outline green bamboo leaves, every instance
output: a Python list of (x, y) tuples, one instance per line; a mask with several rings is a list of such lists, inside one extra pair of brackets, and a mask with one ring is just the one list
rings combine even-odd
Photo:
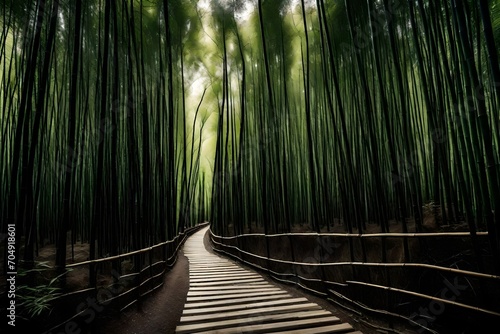
[[(498, 125), (496, 73), (498, 69), (491, 4), (465, 1), (327, 1), (278, 3), (262, 0), (257, 2), (247, 21), (238, 22), (238, 39), (244, 46), (237, 55), (223, 56), (224, 81), (229, 83), (245, 74), (245, 85), (226, 88), (222, 98), (225, 110), (236, 110), (219, 119), (217, 155), (221, 160), (217, 164), (214, 186), (218, 186), (213, 219), (214, 229), (221, 234), (232, 234), (257, 229), (270, 233), (301, 229), (319, 231), (334, 229), (362, 233), (368, 228), (382, 232), (439, 230), (440, 225), (468, 223), (474, 245), (476, 230), (489, 230), (491, 250), (498, 260), (498, 220), (492, 213), (498, 211), (498, 134), (494, 130)], [(250, 69), (227, 64), (240, 64), (240, 59), (252, 60)], [(220, 38), (230, 41), (232, 35), (224, 31)], [(272, 12), (273, 28), (264, 20)], [(234, 153), (240, 158), (236, 164), (230, 161)], [(231, 21), (232, 13), (226, 12), (226, 19)], [(280, 34), (286, 42), (277, 44)], [(243, 105), (244, 119), (238, 112)], [(432, 211), (423, 209), (431, 203)], [(242, 132), (243, 139), (234, 141)]]
[[(203, 148), (203, 119), (186, 108), (185, 97), (189, 81), (184, 79), (183, 66), (192, 66), (194, 59), (186, 57), (183, 42), (198, 35), (196, 3), (177, 2), (151, 3), (143, 1), (76, 1), (43, 0), (39, 1), (3, 1), (1, 7), (1, 71), (2, 111), (0, 117), (2, 143), (0, 175), (2, 232), (10, 222), (17, 225), (19, 254), (29, 268), (40, 248), (55, 242), (57, 251), (55, 264), (61, 271), (74, 255), (72, 246), (78, 241), (89, 244), (89, 258), (94, 259), (143, 248), (173, 238), (187, 226), (193, 226), (204, 219), (209, 202), (200, 164)], [(95, 285), (95, 267), (90, 266), (90, 283)], [(142, 258), (137, 256), (135, 267), (140, 271)], [(198, 43), (191, 41), (189, 45), (194, 49)]]
[(148, 246), (174, 237), (180, 230), (211, 216), (214, 231), (222, 236), (260, 230), (266, 233), (292, 232), (296, 230), (364, 232), (368, 229), (384, 232), (438, 230), (440, 225), (467, 223), (481, 265), (475, 232), (488, 230), (492, 254), (500, 260), (499, 126), (498, 1), (359, 0), (353, 1), (214, 1), (76, 1), (2, 1), (0, 19), (4, 28), (0, 37), (2, 111), (0, 117), (0, 177), (2, 232), (9, 223), (16, 223), (28, 263), (44, 242), (58, 242), (57, 264), (62, 270), (67, 262), (66, 247), (78, 240), (89, 241), (91, 259)]

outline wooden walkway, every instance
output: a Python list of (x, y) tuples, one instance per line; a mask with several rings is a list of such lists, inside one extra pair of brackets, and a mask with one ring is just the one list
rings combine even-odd
[(211, 253), (206, 250), (202, 242), (208, 226), (192, 235), (184, 244), (184, 253), (189, 260), (190, 285), (186, 302), (180, 322), (176, 329), (176, 333), (275, 333), (302, 334), (339, 333), (362, 334), (347, 323), (342, 323), (340, 319), (304, 297), (299, 298), (291, 296), (288, 292), (277, 287), (263, 279), (263, 277), (254, 271), (244, 269), (234, 262)]

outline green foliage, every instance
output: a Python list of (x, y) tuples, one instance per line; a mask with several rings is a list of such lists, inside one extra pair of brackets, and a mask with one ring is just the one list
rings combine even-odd
[[(248, 21), (240, 23), (246, 57), (253, 64), (247, 71), (247, 86), (239, 88), (243, 69), (230, 62), (227, 70), (230, 84), (228, 96), (219, 95), (228, 111), (222, 119), (223, 125), (218, 134), (214, 197), (214, 227), (218, 233), (231, 235), (257, 226), (267, 233), (290, 231), (294, 225), (314, 230), (335, 228), (362, 233), (368, 223), (376, 223), (382, 232), (394, 229), (421, 231), (423, 215), (429, 216), (422, 203), (431, 202), (443, 208), (442, 224), (467, 222), (470, 230), (495, 230), (498, 224), (489, 212), (498, 206), (497, 173), (486, 166), (498, 161), (498, 119), (497, 98), (489, 68), (487, 50), (483, 47), (487, 38), (482, 32), (477, 1), (449, 2), (383, 0), (331, 1), (326, 0), (288, 8), (284, 2), (259, 1), (262, 13), (255, 8)], [(475, 121), (480, 114), (489, 120), (480, 125)], [(492, 19), (497, 21), (496, 4), (492, 4)], [(479, 87), (484, 87), (486, 94), (474, 95)], [(245, 105), (245, 118), (237, 112)]]
[(491, 1), (490, 2), (490, 8), (492, 20), (492, 24), (495, 37), (495, 42), (499, 53), (500, 55), (500, 1), (498, 0), (493, 0)]
[(199, 179), (207, 167), (200, 158), (208, 146), (202, 144), (206, 139), (201, 129), (213, 110), (204, 106), (197, 120), (190, 108), (198, 104), (200, 96), (188, 88), (193, 78), (201, 76), (200, 56), (204, 50), (197, 43), (201, 30), (196, 1), (69, 1), (42, 0), (38, 1), (6, 1), (2, 3), (0, 16), (5, 32), (0, 35), (0, 82), (2, 101), (0, 124), (0, 139), (6, 143), (0, 150), (1, 229), (5, 230), (8, 224), (17, 224), (22, 247), (26, 247), (26, 261), (34, 261), (36, 244), (57, 243), (57, 263), (63, 267), (66, 262), (66, 247), (78, 240), (91, 244), (91, 259), (146, 247), (175, 237), (184, 227), (198, 223), (208, 206), (206, 182)]
[(63, 273), (51, 279), (49, 275), (53, 272), (53, 268), (46, 262), (36, 262), (34, 269), (24, 270), (19, 270), (18, 275), (19, 278), (36, 277), (40, 281), (38, 285), (33, 286), (23, 285), (19, 285), (16, 290), (16, 298), (19, 302), (18, 306), (21, 314), (25, 314), (31, 318), (38, 317), (44, 315), (49, 315), (52, 309), (52, 301), (62, 294), (62, 290), (57, 286), (60, 282), (61, 278), (69, 273), (72, 269), (68, 269)]
[[(500, 211), (498, 198), (499, 96), (491, 71), (490, 56), (476, 1), (382, 0), (252, 1), (126, 1), (10, 1), (3, 2), (0, 59), (2, 108), (0, 126), (0, 200), (1, 228), (15, 222), (26, 249), (27, 261), (33, 260), (36, 243), (57, 242), (58, 259), (64, 267), (68, 237), (90, 243), (91, 259), (142, 248), (174, 237), (182, 228), (207, 219), (210, 212), (216, 233), (235, 234), (257, 226), (267, 233), (289, 231), (297, 226), (316, 231), (335, 228), (362, 233), (369, 222), (388, 232), (390, 223), (405, 231), (409, 225), (419, 232), (424, 203), (431, 202), (448, 209), (444, 222), (467, 221), (471, 231), (487, 230), (496, 236), (499, 225), (491, 211)], [(500, 45), (500, 2), (489, 1), (496, 47)], [(48, 301), (25, 287), (27, 302), (37, 315), (45, 309)], [(59, 293), (50, 287), (49, 296)]]

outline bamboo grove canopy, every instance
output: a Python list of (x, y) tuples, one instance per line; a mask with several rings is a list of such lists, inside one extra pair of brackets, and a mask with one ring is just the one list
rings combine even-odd
[(362, 232), (368, 223), (378, 225), (381, 232), (390, 232), (390, 222), (396, 222), (404, 232), (419, 232), (423, 230), (424, 207), (432, 202), (435, 215), (439, 209), (442, 224), (464, 224), (473, 235), (478, 231), (489, 231), (490, 252), (498, 265), (500, 220), (499, 145), (500, 68), (497, 60), (500, 42), (500, 0), (260, 0), (256, 1), (228, 0), (40, 0), (34, 1), (2, 0), (1, 6), (0, 65), (1, 106), (0, 119), (0, 201), (1, 231), (6, 234), (7, 224), (15, 224), (23, 261), (32, 263), (39, 248), (48, 243), (57, 243), (57, 266), (66, 266), (66, 247), (78, 241), (90, 242), (90, 259), (139, 249), (173, 238), (177, 233), (206, 219), (217, 234), (232, 235), (259, 228), (266, 233), (288, 232), (299, 225), (318, 233), (340, 224), (348, 232)]

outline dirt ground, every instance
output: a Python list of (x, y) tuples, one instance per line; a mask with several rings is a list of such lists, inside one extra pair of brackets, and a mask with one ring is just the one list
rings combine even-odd
[(186, 299), (189, 286), (189, 265), (188, 260), (180, 249), (177, 261), (173, 268), (165, 276), (164, 283), (162, 287), (148, 297), (144, 301), (140, 307), (134, 306), (117, 316), (106, 319), (101, 319), (97, 325), (97, 333), (101, 334), (138, 334), (175, 333), (175, 329), (180, 319)]
[[(180, 319), (189, 287), (189, 262), (180, 250), (177, 263), (170, 272), (166, 274), (163, 287), (154, 293), (144, 301), (141, 309), (134, 307), (123, 313), (118, 316), (106, 319), (101, 319), (99, 324), (97, 325), (98, 333), (121, 334), (138, 334), (175, 333), (175, 329)], [(333, 306), (332, 304), (325, 300), (307, 293), (302, 290), (292, 286), (279, 283), (265, 276), (263, 277), (269, 281), (288, 291), (294, 296), (303, 296), (316, 303), (325, 309), (328, 310), (345, 322), (349, 322), (352, 326), (366, 334), (375, 334), (381, 332), (366, 324), (354, 315)], [(214, 253), (207, 234), (205, 237), (205, 246), (209, 251)], [(248, 268), (244, 264), (243, 267)]]

